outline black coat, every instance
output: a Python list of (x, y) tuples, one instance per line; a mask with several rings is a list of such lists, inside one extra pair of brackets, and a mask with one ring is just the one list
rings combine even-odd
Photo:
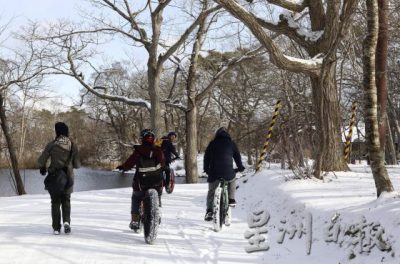
[(233, 167), (233, 163), (232, 158), (235, 162), (237, 167), (240, 171), (244, 170), (242, 163), (241, 156), (239, 151), (235, 143), (231, 138), (229, 134), (225, 131), (218, 131), (216, 135), (215, 139), (210, 142), (205, 152), (204, 159), (204, 170), (208, 175), (207, 182), (213, 182), (221, 177), (229, 181), (235, 178), (235, 172)]
[(175, 147), (171, 141), (167, 138), (163, 138), (162, 144), (161, 147), (163, 151), (165, 159), (166, 166), (167, 165), (169, 165), (172, 161), (172, 155), (173, 153), (175, 157), (178, 157), (179, 155), (177, 152)]

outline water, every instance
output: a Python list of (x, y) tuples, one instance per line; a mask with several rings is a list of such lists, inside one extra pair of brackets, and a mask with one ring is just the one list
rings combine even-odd
[[(105, 189), (120, 188), (131, 187), (133, 177), (133, 173), (128, 173), (122, 174), (117, 172), (102, 170), (98, 170), (87, 168), (74, 169), (75, 178), (74, 185), (74, 192), (83, 191)], [(24, 182), (26, 192), (29, 194), (45, 194), (48, 192), (44, 188), (44, 183), (43, 185), (44, 177), (39, 172), (39, 170), (21, 170), (21, 176)], [(0, 169), (0, 197), (5, 196), (14, 196), (16, 194), (10, 182), (10, 169)], [(176, 177), (176, 183), (185, 183), (185, 178), (183, 177)]]

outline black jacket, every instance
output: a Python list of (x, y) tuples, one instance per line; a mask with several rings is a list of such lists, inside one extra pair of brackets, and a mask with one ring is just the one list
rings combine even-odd
[(236, 145), (227, 132), (223, 130), (216, 133), (215, 139), (210, 142), (205, 152), (204, 159), (204, 170), (208, 175), (207, 182), (213, 182), (221, 177), (229, 181), (235, 178), (235, 173), (234, 171), (232, 159), (234, 160), (239, 171), (243, 171), (244, 169), (242, 162), (240, 153)]
[(163, 138), (163, 140), (161, 146), (162, 149), (164, 154), (165, 160), (166, 165), (169, 165), (172, 161), (172, 155), (173, 153), (175, 157), (178, 157), (179, 155), (177, 152), (175, 147), (169, 138)]

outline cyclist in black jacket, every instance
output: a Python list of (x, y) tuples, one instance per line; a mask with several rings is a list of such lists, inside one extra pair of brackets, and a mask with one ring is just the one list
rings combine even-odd
[(236, 144), (231, 138), (229, 134), (224, 127), (220, 127), (217, 131), (213, 140), (209, 144), (205, 152), (204, 159), (204, 171), (208, 176), (207, 183), (208, 181), (207, 208), (205, 219), (207, 221), (212, 221), (212, 207), (214, 192), (218, 185), (218, 179), (223, 178), (228, 181), (229, 205), (234, 206), (236, 205), (235, 196), (236, 185), (235, 178), (235, 171), (233, 167), (232, 159), (234, 160), (239, 171), (241, 172), (245, 169), (242, 163), (241, 156)]
[(174, 132), (169, 132), (167, 136), (162, 138), (163, 140), (161, 146), (161, 148), (163, 151), (165, 159), (165, 165), (166, 185), (166, 189), (169, 194), (170, 190), (170, 165), (173, 159), (172, 158), (172, 154), (176, 157), (174, 158), (179, 158), (179, 154), (178, 154), (174, 145), (174, 142), (175, 144), (177, 138), (177, 134)]

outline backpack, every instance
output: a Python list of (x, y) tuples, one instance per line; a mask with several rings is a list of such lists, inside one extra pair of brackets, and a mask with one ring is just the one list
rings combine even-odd
[(137, 175), (140, 187), (142, 190), (146, 190), (151, 188), (158, 187), (162, 186), (162, 171), (161, 164), (157, 162), (156, 158), (152, 158), (140, 155), (139, 161), (137, 167)]
[(63, 169), (57, 169), (54, 173), (50, 174), (45, 178), (44, 182), (45, 186), (45, 190), (48, 190), (49, 194), (57, 196), (62, 195), (67, 188), (68, 182), (68, 177), (66, 171)]
[(157, 138), (154, 143), (155, 146), (158, 147), (162, 147), (163, 142), (165, 138), (163, 137), (161, 138)]

